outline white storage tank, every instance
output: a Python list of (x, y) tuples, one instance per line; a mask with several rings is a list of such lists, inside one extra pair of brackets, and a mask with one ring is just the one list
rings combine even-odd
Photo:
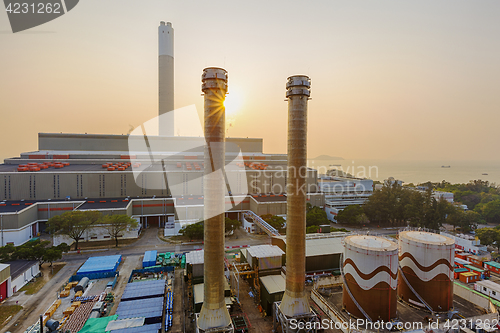
[(344, 273), (343, 306), (349, 313), (359, 318), (365, 318), (352, 299), (347, 290), (348, 287), (352, 295), (361, 308), (368, 314), (373, 321), (380, 319), (386, 321), (396, 317), (397, 301), (397, 296), (396, 292), (397, 286), (398, 248), (396, 243), (388, 239), (382, 237), (363, 235), (348, 236), (344, 240), (344, 246), (343, 269)]
[[(449, 310), (453, 307), (453, 283), (454, 277), (453, 272), (455, 250), (454, 252), (454, 240), (448, 237), (435, 233), (420, 231), (403, 231), (399, 233), (399, 262), (405, 278), (414, 290), (435, 312), (445, 312)], [(398, 296), (403, 300), (415, 306), (423, 307), (425, 306), (409, 287), (401, 275), (399, 279)]]

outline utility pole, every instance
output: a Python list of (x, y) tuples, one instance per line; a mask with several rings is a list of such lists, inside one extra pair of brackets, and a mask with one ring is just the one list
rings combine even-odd
[(3, 215), (0, 215), (0, 221), (1, 237), (1, 245), (3, 248), (4, 244), (4, 238), (3, 221)]

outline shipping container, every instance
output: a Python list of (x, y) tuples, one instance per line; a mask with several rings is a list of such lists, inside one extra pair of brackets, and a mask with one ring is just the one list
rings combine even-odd
[(479, 274), (481, 279), (488, 279), (490, 276), (490, 272), (487, 270), (471, 265), (466, 265), (465, 268), (466, 268), (470, 271), (468, 272), (473, 272)]
[(482, 280), (484, 281), (479, 281), (474, 284), (474, 290), (475, 290), (484, 294), (490, 297), (499, 301), (500, 301), (500, 285), (494, 282), (490, 281), (486, 281)]
[(459, 278), (460, 281), (467, 284), (469, 283), (473, 283), (479, 280), (480, 280), (480, 275), (472, 272), (462, 272), (464, 273), (460, 273)]
[(500, 263), (493, 261), (489, 261), (484, 263), (484, 268), (489, 270), (495, 273), (500, 274)]

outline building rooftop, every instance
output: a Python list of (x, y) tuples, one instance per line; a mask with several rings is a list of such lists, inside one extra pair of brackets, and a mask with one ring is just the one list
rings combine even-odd
[(260, 278), (262, 284), (268, 292), (270, 294), (278, 293), (280, 292), (284, 292), (285, 290), (285, 279), (281, 274), (279, 275), (272, 275), (261, 277)]
[(253, 198), (254, 199), (258, 202), (286, 202), (287, 200), (287, 196), (285, 195), (262, 195), (260, 196), (254, 195)]
[(251, 256), (257, 258), (261, 258), (274, 257), (278, 256), (281, 257), (285, 252), (281, 250), (278, 246), (270, 245), (260, 245), (256, 246), (252, 246), (247, 249), (247, 253)]
[(204, 262), (204, 250), (201, 250), (197, 251), (193, 251), (186, 253), (186, 263), (188, 263), (192, 265), (199, 264), (203, 264)]
[(493, 267), (498, 268), (500, 269), (500, 263), (493, 261), (487, 261), (489, 262), (485, 262), (485, 264), (489, 264), (488, 265)]
[(10, 273), (12, 280), (16, 279), (19, 276), (32, 267), (33, 265), (38, 264), (38, 261), (32, 260), (16, 260), (14, 261), (10, 261), (3, 263), (10, 265)]

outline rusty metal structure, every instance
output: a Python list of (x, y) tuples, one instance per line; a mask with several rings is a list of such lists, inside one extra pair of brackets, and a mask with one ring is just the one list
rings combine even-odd
[(224, 171), (225, 161), (225, 111), (224, 102), (228, 87), (227, 82), (228, 78), (226, 69), (211, 67), (204, 69), (202, 76), (202, 90), (204, 94), (204, 129), (206, 142), (204, 154), (205, 158), (204, 185), (204, 302), (197, 321), (197, 332), (234, 332), (231, 320), (225, 304), (224, 291), (224, 260), (225, 256), (224, 239), (225, 186), (225, 175)]
[(310, 95), (310, 78), (302, 75), (288, 77), (286, 87), (286, 95), (288, 102), (288, 159), (287, 182), (287, 230), (286, 235), (287, 239), (286, 260), (286, 286), (282, 301), (279, 305), (275, 303), (274, 310), (274, 318), (275, 326), (279, 323), (283, 332), (294, 332), (290, 324), (292, 320), (305, 322), (316, 321), (316, 316), (310, 307), (305, 289), (305, 268), (306, 248), (305, 244), (306, 234), (306, 190), (307, 160), (307, 105)]
[(404, 301), (414, 306), (422, 308), (426, 308), (432, 312), (447, 312), (453, 308), (453, 282), (455, 246), (455, 241), (448, 237), (435, 233), (409, 229), (399, 232), (399, 271), (398, 296)]
[(382, 237), (367, 235), (353, 235), (345, 238), (343, 242), (344, 246), (344, 253), (342, 266), (343, 286), (343, 292), (342, 307), (351, 315), (371, 321), (381, 320), (389, 321), (397, 316), (397, 299), (398, 247), (396, 243)]

